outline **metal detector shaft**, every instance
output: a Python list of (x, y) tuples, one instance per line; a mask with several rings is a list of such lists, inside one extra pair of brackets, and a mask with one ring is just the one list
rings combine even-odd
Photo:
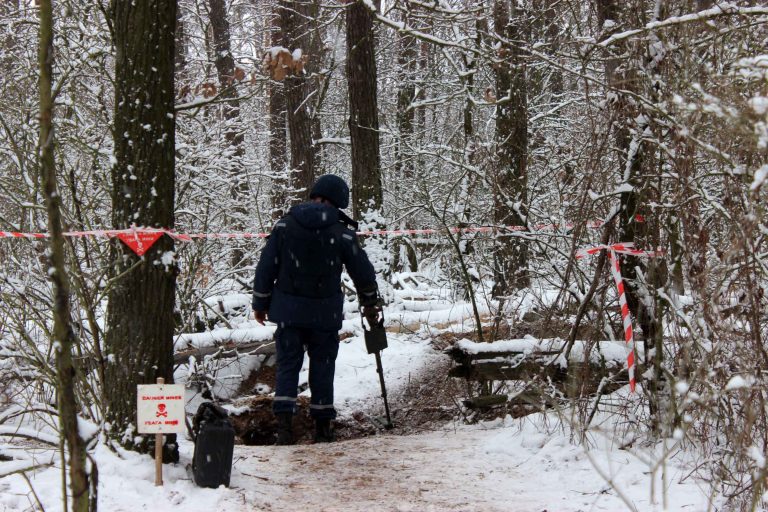
[[(388, 346), (382, 308), (379, 307), (377, 315), (367, 318), (361, 314), (361, 321), (363, 327), (366, 347), (369, 354), (374, 354), (382, 392), (386, 415), (386, 424), (382, 425), (388, 430), (394, 427), (391, 418), (387, 395), (381, 358), (381, 351)], [(365, 320), (369, 320), (367, 326)]]
[(386, 418), (387, 421), (384, 428), (390, 429), (394, 426), (391, 419), (387, 396), (382, 364), (381, 362), (380, 351), (375, 351), (375, 358), (382, 392), (382, 396), (384, 403)]

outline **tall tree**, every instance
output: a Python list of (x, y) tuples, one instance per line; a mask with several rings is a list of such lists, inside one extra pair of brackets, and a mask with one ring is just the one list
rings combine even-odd
[[(176, 20), (176, 0), (113, 1), (112, 10), (116, 54), (115, 67), (114, 164), (112, 170), (112, 221), (115, 228), (123, 229), (135, 226), (174, 229), (175, 145), (174, 82), (174, 44)], [(112, 278), (108, 296), (106, 344), (108, 355), (106, 366), (107, 418), (111, 425), (111, 435), (129, 446), (134, 446), (133, 426), (136, 412), (136, 384), (155, 383), (157, 376), (173, 382), (173, 345), (176, 269), (173, 239), (163, 235), (142, 258), (129, 251), (117, 241), (112, 246)]]
[[(214, 61), (220, 86), (220, 97), (223, 101), (222, 107), (225, 126), (225, 140), (229, 147), (228, 169), (230, 176), (230, 195), (233, 200), (234, 219), (228, 219), (232, 230), (239, 231), (243, 229), (247, 211), (243, 204), (247, 191), (246, 175), (244, 171), (243, 158), (245, 154), (244, 141), (244, 132), (240, 124), (240, 102), (235, 82), (242, 78), (243, 71), (237, 67), (231, 49), (231, 35), (225, 0), (209, 0), (209, 17), (212, 31)], [(240, 248), (232, 253), (232, 264), (236, 266), (241, 265), (244, 253)]]
[[(316, 149), (312, 139), (312, 118), (310, 110), (311, 102), (307, 99), (311, 91), (306, 71), (301, 64), (294, 63), (295, 69), (285, 79), (284, 93), (285, 93), (290, 145), (291, 171), (294, 175), (293, 180), (293, 189), (308, 191), (314, 182), (316, 171)], [(294, 59), (304, 62), (310, 59), (317, 59), (318, 55), (310, 55), (312, 40), (313, 0), (280, 0), (280, 17), (284, 47), (292, 52)]]
[[(397, 137), (395, 143), (395, 159), (394, 164), (395, 178), (393, 182), (395, 196), (401, 198), (412, 189), (414, 174), (414, 168), (416, 159), (412, 150), (415, 140), (414, 133), (415, 111), (411, 104), (416, 98), (416, 87), (414, 79), (418, 56), (418, 40), (413, 36), (406, 33), (400, 33), (398, 39), (398, 49), (396, 78), (398, 85), (396, 112)], [(405, 259), (411, 271), (416, 271), (418, 266), (417, 256), (414, 247), (407, 238), (398, 238), (393, 241), (393, 268), (398, 270), (405, 265)], [(402, 22), (404, 26), (408, 26), (410, 22), (410, 1), (403, 4), (404, 12)], [(408, 228), (412, 227), (407, 220), (403, 227)]]
[[(9, 72), (14, 63), (13, 55), (10, 50), (13, 44), (13, 33), (9, 29), (0, 39), (0, 47), (3, 51), (0, 55), (0, 70), (4, 72), (4, 73)], [(19, 8), (19, 0), (6, 0), (0, 3), (0, 16), (4, 17), (18, 10)]]
[[(609, 134), (613, 137), (620, 185), (619, 242), (632, 242), (641, 247), (656, 247), (660, 245), (659, 218), (650, 211), (649, 203), (664, 203), (658, 196), (661, 167), (655, 161), (648, 135), (652, 130), (650, 123), (654, 116), (634, 97), (642, 95), (653, 102), (659, 102), (660, 76), (663, 53), (659, 49), (664, 46), (658, 43), (653, 51), (656, 55), (654, 59), (648, 47), (617, 42), (605, 62), (606, 82), (614, 99), (609, 104)], [(667, 269), (658, 262), (626, 255), (621, 261), (621, 272), (627, 283), (626, 290), (627, 305), (643, 333), (645, 365), (652, 371), (646, 385), (653, 428), (658, 432), (672, 424), (662, 416), (667, 412), (665, 402), (670, 395), (662, 367), (664, 352), (662, 345), (661, 305), (658, 292), (667, 281)], [(603, 39), (643, 12), (643, 2), (618, 2), (614, 0), (600, 0), (597, 4), (598, 22)], [(657, 10), (655, 16), (660, 16), (661, 12)]]
[[(493, 8), (494, 31), (499, 43), (496, 57), (494, 62), (497, 105), (495, 114), (496, 164), (494, 199), (494, 223), (503, 226), (525, 226), (527, 222), (527, 182), (528, 120), (526, 86), (526, 68), (518, 43), (524, 39), (516, 22), (515, 2), (508, 0), (495, 0)], [(528, 270), (528, 246), (525, 240), (502, 230), (494, 256), (494, 296), (502, 297), (517, 289), (527, 287), (530, 281)]]
[[(274, 220), (278, 219), (284, 215), (288, 200), (288, 192), (290, 185), (290, 177), (287, 167), (287, 117), (285, 96), (282, 83), (272, 78), (268, 83), (267, 87), (269, 98), (268, 110), (269, 118), (269, 167), (273, 183), (273, 188), (271, 196), (272, 214)], [(272, 18), (270, 34), (270, 42), (273, 47), (282, 46), (283, 36), (280, 20), (279, 6), (276, 11), (271, 14)]]
[(87, 512), (95, 502), (91, 503), (90, 474), (88, 469), (85, 444), (80, 435), (77, 415), (80, 410), (75, 393), (76, 377), (77, 372), (73, 362), (72, 351), (77, 339), (72, 326), (69, 282), (65, 262), (65, 249), (61, 216), (61, 197), (57, 191), (55, 166), (53, 114), (54, 100), (52, 92), (54, 54), (53, 49), (53, 25), (52, 0), (39, 0), (39, 60), (40, 78), (39, 89), (40, 111), (39, 161), (48, 218), (48, 226), (51, 237), (49, 269), (48, 274), (54, 286), (54, 302), (53, 306), (54, 326), (53, 332), (56, 345), (56, 377), (60, 430), (69, 452), (69, 482), (72, 493), (72, 512)]
[(367, 212), (380, 210), (383, 202), (381, 175), (379, 130), (377, 96), (377, 71), (375, 57), (373, 19), (374, 15), (369, 3), (362, 0), (356, 0), (349, 3), (346, 10), (347, 44), (347, 58), (346, 71), (348, 83), (349, 105), (349, 126), (351, 141), (353, 201), (353, 215), (357, 218), (364, 219)]

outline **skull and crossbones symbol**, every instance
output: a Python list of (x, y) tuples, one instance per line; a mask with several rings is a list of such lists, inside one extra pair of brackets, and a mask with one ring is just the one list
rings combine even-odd
[(163, 403), (157, 404), (157, 408), (156, 417), (167, 417), (168, 413), (166, 409), (166, 405)]

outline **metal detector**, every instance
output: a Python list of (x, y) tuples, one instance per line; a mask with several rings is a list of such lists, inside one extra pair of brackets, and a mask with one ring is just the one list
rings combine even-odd
[(374, 418), (372, 421), (382, 428), (389, 430), (394, 427), (391, 419), (380, 353), (384, 349), (388, 347), (386, 332), (384, 326), (384, 318), (382, 306), (377, 304), (377, 314), (375, 318), (366, 317), (361, 310), (361, 322), (363, 327), (366, 347), (368, 353), (375, 355), (376, 364), (385, 408), (385, 418)]

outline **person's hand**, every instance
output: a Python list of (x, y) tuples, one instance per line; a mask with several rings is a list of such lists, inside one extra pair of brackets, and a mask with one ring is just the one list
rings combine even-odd
[(382, 310), (381, 306), (377, 305), (371, 305), (367, 306), (362, 306), (362, 313), (363, 317), (367, 320), (369, 327), (372, 327), (378, 323), (379, 319), (379, 315)]
[(254, 316), (257, 322), (262, 325), (265, 325), (266, 315), (267, 317), (266, 311), (254, 311)]

